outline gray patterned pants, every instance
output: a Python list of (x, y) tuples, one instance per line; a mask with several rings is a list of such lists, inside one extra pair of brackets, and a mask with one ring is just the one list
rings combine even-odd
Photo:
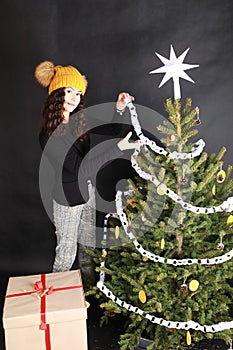
[(67, 271), (71, 269), (71, 268), (78, 253), (78, 264), (82, 273), (83, 283), (91, 284), (94, 277), (94, 270), (92, 257), (85, 252), (86, 249), (91, 249), (95, 248), (96, 244), (95, 226), (96, 222), (95, 205), (95, 189), (89, 181), (88, 185), (89, 193), (89, 199), (87, 203), (71, 207), (58, 204), (56, 201), (53, 201), (53, 213), (56, 232), (57, 244), (55, 252), (55, 258), (53, 266), (53, 272)]

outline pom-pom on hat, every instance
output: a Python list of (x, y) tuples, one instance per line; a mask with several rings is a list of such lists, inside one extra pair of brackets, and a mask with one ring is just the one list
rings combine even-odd
[(49, 96), (54, 90), (61, 88), (68, 87), (73, 87), (81, 91), (82, 95), (84, 95), (86, 91), (87, 85), (87, 81), (84, 75), (81, 74), (75, 67), (71, 66), (60, 66), (62, 65), (54, 66), (53, 62), (48, 61), (44, 61), (37, 66), (35, 70), (34, 75), (37, 81), (43, 86), (48, 88), (48, 92)]

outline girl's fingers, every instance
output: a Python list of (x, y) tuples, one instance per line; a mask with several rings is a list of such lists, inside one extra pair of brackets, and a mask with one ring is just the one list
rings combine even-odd
[(125, 137), (124, 139), (127, 141), (129, 140), (132, 135), (132, 131), (130, 131)]

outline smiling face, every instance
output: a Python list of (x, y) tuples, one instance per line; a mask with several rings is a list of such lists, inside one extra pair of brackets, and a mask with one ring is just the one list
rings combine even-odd
[(77, 106), (79, 105), (81, 97), (81, 91), (75, 88), (71, 87), (66, 87), (64, 90), (65, 92), (63, 108), (64, 109), (63, 113), (64, 117), (64, 122), (68, 122), (70, 113), (74, 111)]

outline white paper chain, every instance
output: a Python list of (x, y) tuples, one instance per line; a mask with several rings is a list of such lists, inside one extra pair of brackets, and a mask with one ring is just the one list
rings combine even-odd
[(218, 212), (232, 212), (233, 210), (233, 197), (230, 197), (221, 204), (218, 206), (214, 206), (209, 208), (205, 207), (201, 207), (195, 206), (187, 202), (183, 201), (183, 200), (180, 196), (170, 189), (164, 184), (161, 183), (155, 176), (148, 173), (147, 173), (141, 169), (136, 160), (135, 155), (136, 155), (141, 151), (135, 150), (132, 156), (131, 157), (131, 162), (132, 166), (141, 178), (148, 180), (155, 184), (156, 188), (157, 187), (162, 184), (164, 194), (171, 198), (175, 202), (180, 204), (183, 208), (197, 214), (210, 214)]
[[(108, 298), (121, 307), (123, 307), (129, 311), (133, 312), (140, 315), (155, 324), (169, 328), (183, 329), (186, 330), (190, 329), (202, 331), (204, 333), (213, 333), (228, 329), (233, 329), (233, 321), (228, 321), (210, 325), (202, 325), (198, 323), (191, 320), (187, 322), (168, 321), (163, 318), (159, 318), (155, 316), (145, 312), (139, 308), (132, 305), (122, 300), (112, 293), (109, 288), (108, 289), (104, 283), (105, 281), (105, 271), (101, 270), (99, 276), (99, 281), (97, 282), (97, 286), (101, 292), (105, 294)], [(155, 255), (146, 251), (141, 247), (144, 253), (145, 251), (149, 255), (141, 254), (144, 256), (148, 256), (149, 260), (153, 255), (159, 259), (155, 262), (163, 262), (169, 264), (169, 262), (177, 266), (190, 264), (193, 263), (211, 264), (211, 259), (183, 259), (179, 260), (171, 259), (165, 259), (161, 257)], [(102, 239), (107, 240), (107, 223), (109, 218), (112, 217), (120, 219), (112, 213), (110, 213), (105, 216), (104, 225), (104, 235)], [(127, 232), (127, 219), (124, 215), (124, 220), (122, 224), (126, 223), (124, 226), (125, 232), (129, 237), (135, 237), (131, 232)], [(105, 260), (100, 263), (100, 268), (105, 268)], [(121, 210), (118, 214), (122, 221), (122, 212), (124, 214), (121, 206)], [(135, 239), (133, 242), (135, 244), (136, 250), (139, 244)], [(122, 196), (122, 192), (118, 191), (117, 195)], [(103, 247), (102, 253), (107, 252)], [(216, 262), (216, 261), (212, 263), (220, 263), (225, 261)], [(233, 251), (231, 251), (231, 258), (233, 254)], [(216, 258), (220, 259), (224, 256)], [(168, 261), (162, 261), (162, 259), (166, 260)], [(230, 253), (224, 254), (226, 255)]]
[[(168, 156), (172, 159), (190, 159), (200, 155), (203, 150), (205, 143), (202, 139), (198, 140), (193, 146), (191, 153), (180, 153), (175, 151), (171, 153), (164, 150), (164, 148), (157, 146), (155, 142), (151, 140), (144, 136), (142, 132), (140, 124), (138, 120), (136, 109), (131, 101), (127, 106), (129, 109), (131, 116), (131, 121), (135, 131), (137, 135), (144, 144), (149, 146), (154, 151), (165, 156)], [(184, 209), (191, 211), (197, 214), (209, 214), (217, 212), (229, 212), (233, 211), (233, 197), (230, 197), (220, 205), (209, 208), (196, 207), (182, 200), (183, 199), (173, 191), (168, 188), (163, 183), (164, 190), (166, 195), (167, 195), (176, 202), (180, 204)], [(138, 174), (141, 177), (154, 183), (158, 187), (161, 183), (156, 177), (149, 174), (142, 170), (139, 166), (135, 158), (135, 156), (141, 151), (135, 150), (131, 158), (131, 162), (132, 166)]]
[(169, 320), (169, 322), (163, 318), (159, 318), (155, 316), (145, 312), (139, 308), (132, 305), (122, 300), (113, 294), (106, 286), (103, 281), (98, 281), (97, 286), (106, 296), (121, 307), (123, 307), (128, 310), (140, 315), (147, 319), (153, 323), (169, 328), (184, 329), (184, 330), (193, 329), (205, 333), (209, 333), (209, 332), (213, 333), (233, 328), (233, 321), (228, 321), (210, 325), (202, 325), (198, 323), (191, 320), (187, 322), (178, 322)]
[(131, 121), (135, 131), (140, 140), (146, 145), (148, 146), (154, 151), (159, 154), (161, 154), (167, 157), (169, 156), (172, 159), (191, 159), (200, 155), (202, 152), (205, 146), (205, 142), (201, 139), (194, 143), (191, 152), (187, 153), (180, 153), (175, 151), (170, 153), (163, 148), (157, 145), (155, 141), (153, 141), (146, 137), (144, 135), (142, 132), (135, 106), (134, 106), (132, 102), (131, 102), (126, 105), (129, 109), (131, 117)]
[(142, 255), (155, 262), (164, 263), (170, 265), (179, 266), (196, 264), (205, 265), (210, 265), (221, 264), (229, 260), (233, 257), (233, 249), (223, 255), (212, 258), (198, 259), (187, 258), (185, 259), (171, 259), (162, 257), (146, 250), (142, 246), (137, 240), (134, 235), (128, 223), (127, 216), (123, 210), (122, 201), (122, 192), (118, 191), (116, 195), (116, 207), (119, 218), (124, 229), (125, 233), (130, 239), (139, 253)]
[[(159, 318), (155, 316), (145, 312), (139, 308), (132, 305), (122, 300), (116, 296), (108, 289), (104, 283), (105, 279), (105, 272), (101, 270), (97, 287), (110, 299), (121, 307), (140, 315), (147, 319), (153, 323), (169, 328), (182, 329), (186, 330), (190, 329), (197, 330), (207, 333), (213, 333), (233, 328), (233, 321), (222, 322), (210, 325), (202, 325), (191, 320), (187, 322), (168, 321), (163, 318)], [(145, 256), (151, 260), (176, 266), (196, 264), (206, 265), (210, 265), (223, 263), (231, 259), (233, 255), (233, 249), (224, 255), (208, 259), (168, 259), (154, 254), (144, 249), (135, 238), (132, 232), (129, 228), (128, 221), (122, 207), (122, 192), (118, 190), (116, 198), (116, 205), (118, 214), (126, 235), (131, 239), (136, 248), (142, 256)], [(157, 153), (168, 156), (172, 159), (190, 159), (199, 155), (200, 155), (205, 145), (204, 141), (200, 140), (195, 143), (190, 153), (181, 153), (175, 152), (169, 153), (162, 148), (157, 146), (155, 142), (150, 140), (143, 135), (137, 116), (136, 110), (132, 103), (128, 103), (128, 107), (131, 114), (131, 118), (135, 131), (144, 144), (148, 146)], [(229, 212), (233, 211), (233, 197), (230, 197), (219, 206), (208, 208), (196, 207), (184, 201), (177, 194), (166, 187), (164, 190), (166, 194), (175, 201), (180, 203), (183, 208), (191, 211), (197, 214), (207, 214), (224, 211)], [(139, 152), (135, 151), (131, 159), (132, 165), (139, 175), (143, 178), (152, 181), (157, 187), (161, 183), (153, 176), (141, 170), (133, 156)], [(107, 240), (107, 221), (110, 216), (115, 217), (111, 212), (105, 217), (104, 228), (104, 239)], [(105, 268), (105, 261), (102, 261), (100, 267)], [(105, 252), (104, 247), (102, 252)]]

